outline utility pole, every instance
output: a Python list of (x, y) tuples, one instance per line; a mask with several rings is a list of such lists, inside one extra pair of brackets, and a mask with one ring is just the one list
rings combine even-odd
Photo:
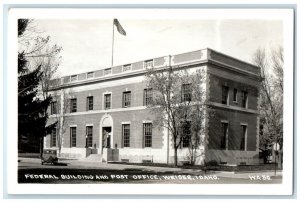
[(111, 66), (113, 66), (113, 60), (114, 46), (114, 28), (115, 26), (113, 21), (112, 27), (113, 25), (113, 29), (112, 40), (112, 59)]

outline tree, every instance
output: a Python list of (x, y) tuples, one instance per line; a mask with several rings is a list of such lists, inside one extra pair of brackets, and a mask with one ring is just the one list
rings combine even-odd
[(205, 118), (209, 115), (208, 112), (209, 108), (207, 107), (205, 98), (204, 85), (205, 74), (204, 70), (200, 68), (196, 70), (176, 69), (170, 66), (163, 70), (158, 70), (151, 68), (147, 70), (146, 78), (147, 88), (152, 91), (152, 99), (147, 106), (155, 116), (153, 121), (154, 125), (166, 128), (170, 132), (173, 144), (174, 151), (174, 165), (177, 166), (178, 159), (177, 154), (178, 148), (182, 147), (183, 144), (189, 147), (190, 155), (189, 154), (190, 163), (193, 164), (198, 156), (197, 151), (199, 151), (199, 146), (204, 143), (203, 132), (204, 134)]
[[(62, 90), (54, 90), (53, 93), (53, 97), (57, 102), (57, 111), (55, 115), (56, 131), (56, 137), (59, 156), (61, 156), (61, 150), (63, 143), (63, 136), (68, 126), (68, 120), (66, 119), (66, 115), (70, 109), (70, 95), (72, 94), (72, 90), (60, 89)], [(52, 81), (53, 82), (51, 88), (55, 88), (59, 85), (60, 81), (61, 80), (57, 79)]]
[(283, 66), (284, 62), (283, 51), (282, 47), (278, 47), (280, 48), (271, 51), (270, 57), (264, 49), (258, 49), (255, 53), (253, 59), (254, 64), (260, 67), (261, 72), (260, 73), (261, 80), (260, 87), (260, 99), (259, 108), (261, 125), (260, 142), (260, 148), (263, 150), (267, 150), (270, 145), (274, 143), (279, 143), (282, 149), (283, 139)]
[[(56, 55), (60, 52), (61, 48), (56, 45), (52, 46), (49, 45), (49, 37), (44, 38), (42, 37), (36, 36), (35, 30), (35, 26), (33, 26), (33, 20), (25, 19), (18, 19), (18, 37), (19, 41), (18, 62), (18, 130), (19, 150), (26, 151), (36, 149), (36, 145), (39, 146), (39, 150), (42, 154), (43, 146), (43, 141), (44, 137), (51, 129), (46, 126), (48, 116), (47, 113), (47, 109), (52, 99), (49, 95), (42, 93), (45, 89), (42, 85), (50, 74), (46, 73), (44, 66), (46, 64), (41, 62), (40, 58), (46, 58), (53, 62)], [(34, 62), (40, 61), (38, 64)]]

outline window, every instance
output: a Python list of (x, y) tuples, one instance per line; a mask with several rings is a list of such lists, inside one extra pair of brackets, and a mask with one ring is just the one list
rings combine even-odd
[(108, 69), (104, 69), (104, 75), (108, 75), (112, 73), (112, 69), (110, 68), (106, 68)]
[(51, 103), (51, 116), (53, 114), (57, 114), (57, 103), (58, 102), (54, 101), (52, 102)]
[(192, 99), (192, 93), (191, 84), (183, 84), (182, 87), (182, 101), (191, 101)]
[(70, 102), (70, 112), (72, 113), (73, 112), (77, 112), (77, 99), (75, 98), (73, 99), (71, 99)]
[(220, 149), (225, 150), (229, 149), (228, 148), (228, 142), (227, 144), (228, 136), (228, 123), (222, 122), (221, 125), (221, 138)]
[(149, 68), (153, 67), (153, 60), (146, 60), (148, 61), (144, 61), (144, 68)]
[(229, 91), (229, 87), (225, 86), (222, 86), (222, 104), (224, 104), (228, 105), (229, 103), (229, 94), (228, 96)]
[(238, 89), (234, 88), (233, 97), (233, 102), (237, 102), (237, 90)]
[(248, 96), (248, 92), (246, 91), (242, 91), (242, 106), (243, 108), (247, 108)]
[(144, 105), (147, 106), (147, 105), (151, 104), (152, 100), (152, 89), (144, 89), (144, 98), (143, 102), (144, 100)]
[(94, 72), (88, 72), (87, 75), (87, 79), (95, 77), (94, 76)]
[(86, 129), (86, 137), (87, 135), (86, 140), (86, 147), (92, 147), (93, 143), (93, 126), (87, 126)]
[(259, 122), (261, 122), (259, 128), (259, 135), (262, 136), (264, 135), (264, 125), (262, 124), (262, 120)]
[(93, 96), (89, 96), (88, 98), (87, 96), (87, 101), (86, 105), (88, 105), (86, 107), (87, 111), (92, 110), (93, 110)]
[(77, 81), (78, 79), (78, 75), (72, 75), (71, 77), (71, 81)]
[(130, 147), (130, 124), (123, 124), (122, 126), (123, 142), (123, 147)]
[(184, 122), (182, 126), (182, 147), (185, 148), (190, 147), (191, 133), (191, 122), (189, 121), (185, 122)]
[(70, 146), (72, 147), (76, 147), (76, 127), (70, 127)]
[(56, 142), (57, 134), (56, 136), (57, 130), (56, 132), (56, 127), (52, 129), (51, 134), (50, 147), (56, 147)]
[(132, 70), (131, 69), (131, 64), (127, 64), (129, 65), (124, 65), (123, 68), (123, 72), (128, 71)]
[(143, 124), (144, 138), (144, 147), (152, 147), (152, 123), (145, 123)]
[(246, 141), (247, 129), (247, 125), (241, 125), (242, 130), (241, 128), (242, 133), (241, 131), (242, 135), (241, 133), (240, 145), (240, 149), (241, 151), (245, 151), (246, 149), (245, 145)]
[(110, 109), (111, 107), (111, 94), (105, 94), (104, 97), (104, 108), (106, 109)]
[(128, 92), (123, 92), (123, 107), (130, 107), (131, 103), (131, 92), (130, 91)]

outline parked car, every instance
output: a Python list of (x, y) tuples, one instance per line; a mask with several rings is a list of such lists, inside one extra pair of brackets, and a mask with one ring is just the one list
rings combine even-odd
[(44, 148), (43, 153), (41, 160), (41, 164), (43, 165), (45, 163), (57, 164), (58, 162), (57, 154), (57, 150), (53, 149), (45, 149)]

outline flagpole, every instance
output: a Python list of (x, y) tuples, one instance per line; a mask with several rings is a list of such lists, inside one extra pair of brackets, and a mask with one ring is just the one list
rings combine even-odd
[(112, 23), (113, 27), (113, 31), (112, 42), (112, 65), (110, 66), (113, 66), (113, 59), (114, 45), (114, 19), (113, 21), (113, 25)]

